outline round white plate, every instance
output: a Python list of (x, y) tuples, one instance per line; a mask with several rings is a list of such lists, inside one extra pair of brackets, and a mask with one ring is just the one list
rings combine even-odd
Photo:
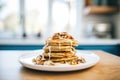
[(98, 56), (92, 52), (91, 51), (87, 51), (77, 50), (76, 56), (77, 55), (78, 57), (82, 57), (85, 58), (86, 62), (87, 63), (82, 63), (75, 65), (63, 65), (65, 64), (56, 66), (42, 65), (37, 65), (32, 62), (32, 59), (41, 54), (42, 52), (43, 54), (43, 50), (34, 50), (36, 51), (31, 51), (27, 52), (20, 56), (19, 61), (23, 66), (28, 68), (37, 70), (48, 71), (71, 71), (84, 69), (94, 66), (99, 60), (99, 56)]

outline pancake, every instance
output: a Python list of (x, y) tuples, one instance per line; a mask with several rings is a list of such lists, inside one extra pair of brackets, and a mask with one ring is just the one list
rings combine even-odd
[(75, 48), (70, 46), (46, 46), (44, 49), (45, 52), (49, 52), (56, 51), (60, 52), (61, 51), (75, 51)]
[(33, 60), (34, 63), (40, 65), (44, 65), (45, 63), (46, 62), (51, 62), (49, 64), (53, 66), (56, 65), (54, 63), (66, 64), (66, 63), (71, 65), (75, 65), (81, 63), (85, 63), (86, 62), (85, 59), (81, 57), (82, 58), (79, 58), (75, 56), (70, 57), (58, 58), (51, 58), (50, 61), (49, 60), (49, 58), (44, 58), (46, 59), (42, 60), (42, 56), (40, 56), (42, 55), (38, 56), (35, 58)]
[(58, 40), (48, 40), (46, 41), (46, 45), (51, 46), (78, 46), (78, 41), (74, 40), (62, 39)]
[(45, 53), (64, 53), (62, 54), (72, 52), (72, 53), (76, 53), (76, 50), (74, 49), (69, 50), (71, 51), (59, 51), (61, 50), (57, 51), (58, 50), (55, 51), (51, 50), (53, 51), (49, 50), (44, 50)]
[[(50, 60), (53, 61), (64, 61), (77, 59), (79, 58), (77, 56), (73, 56), (71, 57), (61, 57), (63, 58), (57, 57), (58, 58), (54, 57), (51, 57)], [(47, 60), (49, 60), (49, 58), (47, 57), (44, 58)]]
[(45, 51), (40, 55), (39, 55), (35, 58), (33, 60), (34, 63), (40, 65), (56, 65), (53, 63), (58, 63), (65, 64), (67, 63), (71, 65), (75, 65), (80, 63), (84, 63), (85, 61), (85, 59), (83, 58), (79, 58), (75, 55), (76, 53), (76, 51), (74, 47), (77, 46), (78, 46), (78, 41), (77, 41), (70, 35), (66, 32), (63, 32), (59, 33), (55, 33), (51, 38), (47, 39), (46, 44), (43, 49)]
[(65, 52), (63, 53), (49, 53), (51, 54), (47, 53), (44, 53), (42, 54), (46, 57), (50, 57), (48, 56), (53, 57), (70, 57), (75, 55), (75, 51), (74, 53), (72, 52)]

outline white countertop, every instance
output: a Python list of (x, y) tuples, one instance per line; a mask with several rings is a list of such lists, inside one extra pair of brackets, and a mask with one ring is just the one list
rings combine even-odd
[[(45, 40), (37, 39), (0, 39), (0, 45), (41, 45), (45, 44)], [(78, 40), (80, 45), (115, 45), (119, 43), (120, 43), (120, 39), (80, 39), (82, 40)]]

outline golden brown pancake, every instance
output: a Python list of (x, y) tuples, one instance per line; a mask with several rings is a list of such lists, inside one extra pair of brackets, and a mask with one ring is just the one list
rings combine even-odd
[(71, 51), (59, 51), (61, 50), (57, 51), (53, 51), (49, 50), (51, 51), (47, 50), (44, 50), (45, 53), (64, 53), (62, 54), (72, 52), (72, 53), (76, 53), (76, 50), (74, 49), (69, 50)]
[(33, 62), (36, 64), (43, 65), (47, 64), (54, 65), (53, 63), (60, 63), (64, 64), (67, 63), (71, 65), (75, 65), (79, 63), (84, 63), (85, 61), (85, 59), (83, 58), (79, 59), (75, 54), (76, 54), (76, 50), (75, 50), (74, 46), (78, 46), (78, 41), (77, 41), (70, 35), (66, 32), (63, 32), (59, 33), (55, 33), (51, 38), (46, 41), (46, 44), (44, 48), (43, 49), (44, 51), (42, 55), (40, 55), (33, 59)]
[(46, 41), (46, 45), (51, 46), (77, 46), (78, 45), (78, 41), (74, 40), (66, 39), (62, 39), (58, 40), (48, 40)]
[(45, 52), (57, 51), (61, 52), (59, 51), (75, 51), (75, 48), (70, 46), (46, 46), (44, 49)]
[(44, 53), (42, 54), (46, 57), (50, 57), (48, 56), (53, 57), (70, 57), (75, 55), (75, 51), (74, 53), (72, 52), (66, 52), (62, 53)]
[[(50, 60), (53, 61), (65, 61), (69, 60), (78, 59), (78, 57), (77, 56), (74, 56), (70, 57), (61, 57), (63, 58), (57, 57), (51, 57)], [(46, 60), (49, 60), (49, 57), (45, 57)]]

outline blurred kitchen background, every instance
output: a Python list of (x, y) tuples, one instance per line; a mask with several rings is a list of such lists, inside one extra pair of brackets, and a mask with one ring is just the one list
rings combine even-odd
[(56, 32), (60, 32), (64, 31), (68, 32), (74, 36), (78, 41), (79, 39), (79, 46), (75, 48), (85, 50), (103, 50), (112, 53), (116, 55), (120, 55), (120, 4), (120, 0), (0, 0), (0, 50), (28, 50), (41, 49), (44, 45), (45, 40), (54, 33)]

